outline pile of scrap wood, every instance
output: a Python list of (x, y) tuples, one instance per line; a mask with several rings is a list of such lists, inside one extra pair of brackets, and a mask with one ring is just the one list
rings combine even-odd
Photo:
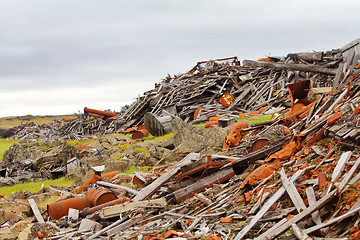
[[(122, 119), (133, 125), (141, 122), (142, 115), (149, 111), (156, 115), (176, 101), (176, 112), (170, 113), (189, 120), (197, 107), (203, 106), (206, 117), (206, 105), (218, 105), (216, 100), (226, 88), (229, 93), (237, 93), (233, 105), (219, 107), (229, 116), (229, 107), (235, 114), (254, 110), (263, 105), (280, 106), (286, 97), (290, 108), (279, 117), (269, 122), (235, 129), (233, 135), (239, 131), (240, 141), (233, 145), (229, 144), (220, 153), (203, 156), (198, 153), (191, 153), (177, 163), (163, 168), (157, 168), (150, 174), (134, 174), (133, 185), (122, 186), (116, 177), (107, 179), (95, 178), (88, 187), (87, 195), (94, 191), (91, 187), (103, 189), (129, 199), (111, 200), (93, 208), (90, 215), (79, 214), (85, 209), (75, 206), (69, 208), (68, 215), (52, 221), (63, 227), (49, 239), (85, 238), (90, 239), (163, 239), (176, 237), (180, 239), (285, 239), (350, 239), (360, 239), (359, 213), (360, 209), (360, 149), (360, 133), (359, 129), (360, 115), (360, 41), (356, 40), (341, 49), (319, 54), (291, 54), (284, 60), (270, 58), (263, 62), (245, 62), (247, 66), (232, 66), (211, 62), (204, 69), (200, 63), (190, 73), (177, 77), (165, 79), (155, 91), (151, 91), (122, 114)], [(310, 87), (331, 87), (330, 91), (313, 91), (314, 95), (309, 97)], [(248, 78), (241, 80), (243, 73), (249, 74)], [(123, 202), (116, 205), (112, 201)], [(197, 103), (204, 100), (203, 105)]]
[(18, 126), (11, 129), (11, 139), (35, 139), (39, 138), (46, 139), (76, 139), (78, 140), (115, 132), (116, 128), (114, 122), (118, 114), (113, 112), (108, 111), (104, 111), (94, 110), (98, 112), (98, 114), (86, 112), (90, 109), (85, 108), (84, 114), (78, 113), (76, 118), (68, 120), (64, 119), (55, 119), (49, 123), (40, 125), (32, 122), (21, 124)]
[(186, 122), (205, 121), (211, 116), (220, 115), (232, 116), (257, 110), (264, 106), (271, 107), (287, 106), (288, 98), (287, 85), (293, 83), (310, 79), (312, 87), (333, 87), (337, 89), (349, 84), (352, 74), (359, 70), (355, 70), (358, 60), (359, 39), (339, 49), (323, 52), (300, 53), (290, 54), (286, 57), (270, 57), (256, 61), (244, 60), (241, 67), (236, 57), (198, 63), (191, 71), (180, 75), (166, 77), (152, 90), (147, 92), (122, 113), (117, 125), (125, 129), (131, 126), (136, 126), (143, 123), (145, 113), (150, 112), (158, 116), (169, 114), (178, 116)]

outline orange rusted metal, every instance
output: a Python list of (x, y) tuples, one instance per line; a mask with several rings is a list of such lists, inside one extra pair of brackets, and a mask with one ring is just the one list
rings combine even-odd
[(87, 181), (79, 187), (76, 191), (77, 194), (79, 194), (87, 190), (90, 184), (94, 184), (98, 181), (102, 180), (102, 177), (106, 178), (111, 179), (120, 172), (116, 171), (115, 171), (113, 172), (107, 173), (100, 176), (100, 175), (94, 172), (91, 177), (90, 180)]
[(234, 124), (230, 127), (229, 128), (230, 131), (240, 131), (245, 128), (248, 128), (249, 126), (246, 122), (242, 121), (240, 121)]
[(114, 200), (118, 198), (113, 192), (109, 191), (101, 190), (93, 188), (87, 192), (86, 196), (77, 197), (58, 201), (47, 205), (47, 211), (51, 219), (59, 219), (62, 217), (67, 215), (69, 208), (76, 209), (80, 211), (86, 208), (95, 206)]
[(146, 129), (147, 130), (146, 126), (144, 125), (138, 125), (137, 128), (137, 130)]
[(343, 115), (343, 113), (342, 112), (338, 112), (334, 114), (327, 119), (327, 125), (332, 125), (338, 121)]
[(196, 120), (201, 110), (205, 108), (202, 107), (200, 107), (195, 110), (193, 120)]
[(57, 201), (53, 203), (47, 204), (47, 210), (48, 214), (51, 219), (59, 219), (62, 217), (67, 215), (68, 213), (69, 208), (71, 208), (76, 209), (80, 211), (83, 209), (91, 206), (86, 196), (82, 196), (82, 197), (71, 198), (69, 199)]
[(213, 128), (218, 127), (218, 121), (209, 121), (205, 123), (205, 128)]
[(215, 121), (217, 121), (222, 118), (226, 117), (228, 116), (213, 116), (215, 117), (210, 117), (208, 121), (210, 122)]
[[(293, 113), (287, 115), (291, 118), (296, 117), (297, 117), (309, 110), (311, 109), (311, 107), (320, 99), (318, 99), (313, 102), (307, 105), (308, 106), (303, 106), (302, 108), (297, 111), (289, 111)], [(303, 103), (296, 103), (294, 107), (299, 104), (299, 105)]]
[(268, 58), (260, 58), (256, 61), (265, 62), (276, 62), (274, 58), (266, 57)]
[(232, 131), (226, 136), (223, 145), (223, 150), (227, 149), (231, 147), (234, 147), (239, 145), (242, 137), (242, 135), (240, 131)]
[(100, 176), (95, 173), (92, 174), (94, 175), (92, 175), (90, 180), (87, 181), (79, 187), (76, 191), (77, 194), (79, 194), (87, 190), (90, 184), (94, 184), (101, 179)]
[(222, 217), (220, 220), (220, 223), (232, 223), (233, 222), (233, 218), (226, 218)]
[(229, 94), (224, 94), (220, 99), (220, 103), (224, 106), (228, 107), (229, 106), (233, 103), (235, 99), (233, 95)]
[(297, 135), (292, 138), (292, 139), (288, 144), (284, 145), (283, 149), (269, 156), (268, 159), (266, 159), (267, 162), (275, 160), (279, 160), (283, 161), (288, 159), (294, 154), (299, 151), (304, 144), (305, 142), (305, 137), (304, 137)]
[(107, 174), (102, 174), (101, 177), (103, 177), (111, 180), (111, 179), (117, 175), (118, 173), (119, 175), (119, 171), (112, 171), (114, 172), (105, 173)]
[(108, 118), (119, 116), (118, 115), (117, 113), (105, 111), (93, 109), (85, 107), (84, 110), (85, 115), (87, 113), (97, 114)]
[(269, 145), (269, 140), (265, 138), (260, 138), (256, 140), (255, 140), (251, 147), (250, 152), (254, 152), (259, 150), (263, 148), (265, 146)]
[(178, 182), (184, 179), (185, 178), (191, 177), (190, 176), (195, 174), (200, 175), (198, 174), (200, 171), (202, 176), (205, 173), (209, 173), (216, 169), (220, 169), (220, 168), (230, 162), (229, 161), (229, 160), (222, 161), (218, 161), (216, 162), (212, 161), (211, 156), (207, 156), (206, 161), (199, 165), (194, 163), (194, 165), (191, 165), (191, 169), (183, 171), (185, 170), (181, 169), (181, 173), (177, 174), (175, 178)]
[(278, 170), (281, 166), (282, 165), (280, 161), (278, 160), (275, 161), (271, 163), (265, 163), (259, 167), (257, 168), (248, 175), (242, 183), (239, 188), (241, 189), (245, 187), (247, 184), (251, 185), (255, 185), (261, 180), (266, 178), (272, 174), (273, 172)]
[(291, 84), (288, 85), (288, 89), (292, 106), (294, 106), (295, 100), (297, 100), (305, 105), (311, 104), (307, 98), (308, 93), (310, 89), (310, 80), (306, 80), (304, 81)]
[(117, 197), (113, 192), (105, 190), (93, 188), (87, 192), (86, 196), (89, 202), (90, 202), (90, 206), (96, 206), (113, 200), (117, 199)]
[(360, 107), (356, 107), (354, 110), (354, 114), (356, 115), (360, 113)]
[(145, 129), (139, 129), (135, 131), (132, 134), (132, 139), (134, 140), (143, 138), (149, 135), (149, 132)]
[(232, 125), (229, 129), (231, 131), (225, 138), (223, 145), (223, 150), (227, 149), (231, 147), (234, 147), (239, 145), (243, 135), (246, 134), (241, 131), (241, 130), (249, 127), (249, 125), (245, 122), (241, 121)]
[(137, 128), (130, 127), (132, 128), (128, 128), (124, 131), (125, 135), (127, 133), (131, 133), (137, 130), (135, 129)]

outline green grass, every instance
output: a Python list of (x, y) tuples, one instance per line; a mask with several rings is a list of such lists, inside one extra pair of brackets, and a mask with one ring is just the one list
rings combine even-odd
[(173, 132), (171, 132), (167, 134), (162, 136), (154, 136), (150, 134), (146, 137), (142, 139), (148, 140), (152, 140), (157, 142), (161, 142), (163, 140), (168, 139), (173, 137)]
[(134, 172), (138, 171), (137, 167), (133, 166), (130, 167), (130, 168), (125, 171), (124, 171), (120, 173), (132, 175), (134, 174)]
[(49, 123), (53, 120), (55, 119), (76, 118), (76, 115), (71, 115), (51, 116), (38, 116), (26, 115), (28, 116), (16, 117), (6, 117), (0, 118), (0, 127), (3, 128), (9, 128), (17, 126), (21, 123), (24, 123), (33, 122), (39, 125), (46, 124), (44, 123)]
[(84, 139), (80, 140), (66, 140), (66, 144), (72, 146), (82, 145), (83, 144), (95, 141), (97, 139)]
[(58, 179), (42, 181), (30, 182), (22, 183), (11, 186), (8, 186), (0, 187), (0, 194), (4, 194), (5, 197), (8, 197), (13, 193), (20, 191), (29, 191), (32, 193), (38, 192), (41, 188), (42, 184), (44, 184), (44, 187), (50, 187), (51, 185), (60, 186), (68, 186), (72, 184), (73, 183), (73, 179), (71, 179), (63, 177)]
[(242, 121), (242, 120), (246, 121), (251, 124), (260, 123), (268, 121), (271, 121), (273, 117), (273, 115), (261, 115), (257, 116), (252, 116), (248, 118), (237, 119), (237, 121)]
[(14, 144), (20, 141), (21, 140), (13, 140), (0, 138), (0, 162), (3, 158), (3, 155), (8, 148), (9, 148)]

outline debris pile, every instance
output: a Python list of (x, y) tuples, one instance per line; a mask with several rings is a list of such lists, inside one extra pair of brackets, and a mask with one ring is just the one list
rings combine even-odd
[[(360, 115), (360, 39), (340, 49), (322, 53), (290, 54), (284, 59), (268, 58), (257, 61), (244, 61), (242, 66), (238, 66), (235, 59), (230, 59), (232, 64), (220, 64), (215, 61), (200, 63), (187, 74), (167, 78), (154, 90), (147, 93), (124, 112), (114, 125), (124, 128), (141, 124), (145, 115), (150, 112), (150, 119), (166, 118), (166, 123), (171, 122), (173, 126), (181, 121), (190, 122), (205, 121), (216, 115), (229, 116), (217, 120), (217, 127), (210, 129), (225, 129), (228, 134), (223, 140), (223, 149), (214, 154), (200, 151), (190, 152), (178, 162), (154, 168), (152, 172), (136, 173), (131, 177), (123, 174), (105, 176), (95, 172), (85, 187), (79, 188), (86, 194), (55, 202), (63, 208), (66, 202), (79, 201), (85, 203), (82, 207), (78, 204), (68, 205), (59, 217), (51, 217), (52, 211), (39, 211), (33, 203), (31, 206), (37, 221), (42, 223), (49, 215), (59, 228), (49, 239), (85, 238), (90, 239), (165, 239), (169, 238), (186, 239), (315, 239), (320, 238), (359, 239), (360, 183), (360, 133), (359, 129)], [(279, 113), (272, 121), (250, 125), (246, 122), (233, 123), (233, 118), (248, 112), (265, 112), (270, 110)], [(96, 204), (88, 198), (95, 192), (112, 195), (107, 200)], [(174, 141), (186, 135), (174, 131)], [(192, 132), (202, 135), (201, 130)], [(179, 148), (173, 150), (178, 155)], [(223, 94), (232, 94), (233, 98)]]
[[(18, 126), (11, 129), (11, 139), (35, 139), (39, 138), (44, 139), (62, 139), (77, 139), (77, 140), (99, 136), (109, 133), (115, 132), (116, 128), (114, 122), (118, 114), (116, 113), (85, 108), (84, 110), (84, 114), (78, 113), (76, 118), (68, 120), (66, 119), (56, 119), (47, 124), (41, 124), (41, 125), (31, 122), (25, 124), (21, 124)], [(96, 113), (91, 113), (95, 111)]]

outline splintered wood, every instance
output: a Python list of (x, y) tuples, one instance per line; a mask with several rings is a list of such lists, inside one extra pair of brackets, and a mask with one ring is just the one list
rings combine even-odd
[[(290, 54), (285, 58), (271, 57), (255, 61), (244, 61), (240, 67), (235, 57), (219, 61), (200, 62), (188, 73), (166, 78), (132, 104), (124, 108), (117, 119), (100, 129), (110, 132), (141, 124), (146, 113), (161, 116), (179, 117), (186, 122), (206, 122), (210, 116), (221, 115), (230, 117), (223, 121), (225, 125), (241, 114), (261, 114), (260, 107), (268, 114), (274, 114), (275, 120), (247, 127), (238, 131), (242, 137), (238, 144), (221, 151), (214, 149), (213, 154), (190, 153), (179, 162), (156, 168), (153, 172), (143, 175), (135, 174), (142, 182), (141, 186), (129, 183), (126, 187), (109, 182), (101, 182), (97, 184), (115, 192), (119, 190), (132, 200), (119, 205), (107, 206), (77, 223), (72, 225), (63, 233), (73, 237), (96, 239), (164, 239), (170, 237), (181, 239), (347, 239), (359, 239), (360, 234), (358, 214), (360, 210), (360, 130), (360, 84), (359, 63), (360, 45), (359, 38), (340, 49), (324, 52)], [(69, 136), (77, 137), (92, 133), (93, 126), (84, 128), (79, 122), (75, 122), (62, 129)], [(233, 98), (228, 97), (225, 105), (218, 102), (224, 94), (231, 94)], [(37, 219), (41, 221), (40, 214), (32, 201), (31, 206)], [(51, 239), (61, 239), (58, 234)], [(307, 88), (322, 88), (313, 91)]]

